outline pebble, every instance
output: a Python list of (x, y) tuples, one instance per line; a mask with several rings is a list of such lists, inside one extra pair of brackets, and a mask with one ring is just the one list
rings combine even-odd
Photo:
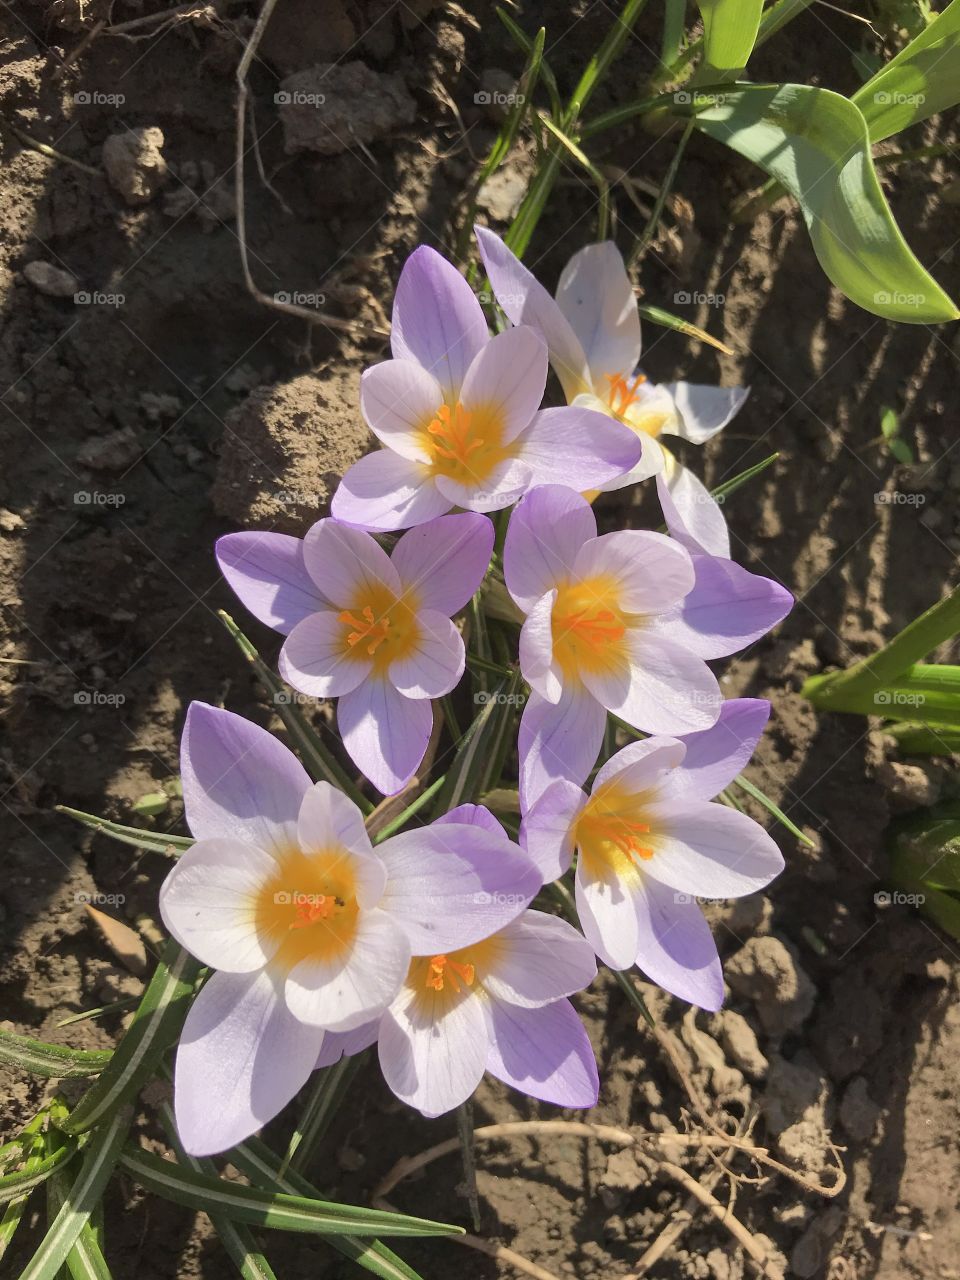
[(42, 260), (35, 260), (25, 265), (23, 272), (24, 279), (41, 293), (51, 297), (72, 298), (79, 289), (79, 280), (68, 271)]

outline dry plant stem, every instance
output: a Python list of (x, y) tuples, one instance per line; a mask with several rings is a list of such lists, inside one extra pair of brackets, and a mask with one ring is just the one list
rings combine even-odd
[(249, 94), (247, 81), (250, 68), (277, 0), (265, 0), (237, 68), (237, 93), (235, 119), (235, 211), (242, 269), (247, 289), (257, 301), (278, 311), (305, 319), (312, 324), (324, 324), (333, 329), (356, 334), (383, 337), (390, 336), (385, 330), (359, 321), (351, 321), (289, 303), (284, 303), (259, 289), (251, 274), (247, 246), (244, 189), (245, 127)]
[(501, 1263), (511, 1266), (536, 1280), (559, 1280), (555, 1273), (549, 1271), (507, 1247), (474, 1235), (467, 1233), (462, 1236), (452, 1237), (456, 1242), (479, 1251)]
[(3, 124), (22, 144), (51, 159), (65, 163), (79, 170), (96, 177), (103, 177), (102, 171), (96, 167), (88, 165), (56, 150), (47, 144), (33, 138), (11, 121), (4, 119)]
[[(622, 1278), (622, 1280), (640, 1280), (649, 1273), (651, 1268), (676, 1244), (694, 1220), (697, 1207), (700, 1203), (699, 1198), (690, 1195), (681, 1210), (671, 1218), (659, 1235), (638, 1261), (635, 1270)], [(710, 1193), (724, 1175), (724, 1168), (717, 1166), (701, 1183)]]

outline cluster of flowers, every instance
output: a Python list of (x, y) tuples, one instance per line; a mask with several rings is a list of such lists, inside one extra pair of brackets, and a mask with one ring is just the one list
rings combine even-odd
[[(171, 935), (213, 971), (189, 1012), (176, 1060), (176, 1115), (184, 1147), (197, 1156), (225, 1150), (275, 1116), (315, 1070), (377, 1043), (383, 1075), (395, 1095), (432, 1117), (469, 1099), (485, 1071), (534, 1097), (577, 1109), (597, 1101), (595, 1055), (569, 997), (591, 984), (598, 957), (617, 970), (635, 965), (665, 989), (708, 1010), (720, 1007), (724, 986), (716, 947), (695, 897), (731, 898), (763, 888), (783, 867), (779, 849), (756, 822), (715, 799), (748, 762), (770, 711), (763, 700), (725, 700), (706, 661), (735, 653), (777, 624), (793, 602), (784, 588), (733, 563), (724, 517), (705, 488), (660, 443), (666, 433), (700, 444), (729, 422), (747, 393), (682, 383), (652, 387), (638, 371), (641, 322), (620, 254), (610, 242), (585, 248), (567, 265), (554, 300), (491, 231), (478, 231), (484, 266), (511, 327), (491, 338), (478, 300), (458, 270), (428, 247), (416, 249), (403, 268), (393, 308), (392, 357), (364, 372), (361, 411), (380, 445), (345, 474), (331, 509), (302, 539), (257, 531), (227, 535), (216, 546), (223, 574), (249, 611), (285, 636), (279, 670), (294, 689), (335, 700), (343, 746), (364, 776), (385, 795), (401, 791), (423, 760), (433, 724), (432, 700), (450, 693), (465, 671), (464, 643), (452, 617), (499, 574), (521, 618), (518, 663), (530, 690), (519, 727), (520, 840), (515, 842), (487, 809), (469, 804), (373, 846), (354, 802), (325, 782), (313, 784), (296, 758), (267, 732), (231, 713), (194, 702), (181, 745), (186, 820), (196, 840), (162, 886), (161, 911)], [(654, 476), (670, 534), (625, 529), (599, 536), (589, 497)], [(581, 930), (530, 905), (543, 886), (567, 873), (576, 853), (576, 902)], [(613, 754), (583, 791), (600, 754), (608, 712), (649, 736)], [(549, 363), (559, 377), (567, 406), (541, 410)], [(495, 555), (491, 512), (512, 506), (501, 555)], [(388, 553), (375, 536), (403, 530)]]

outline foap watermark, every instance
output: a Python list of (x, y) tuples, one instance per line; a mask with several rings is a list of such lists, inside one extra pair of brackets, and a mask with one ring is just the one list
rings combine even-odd
[(678, 905), (686, 905), (697, 904), (701, 906), (728, 906), (732, 900), (725, 898), (711, 898), (684, 893), (677, 891), (673, 895), (674, 902)]
[(492, 893), (482, 891), (473, 895), (473, 901), (476, 905), (485, 906), (495, 905), (500, 906), (515, 906), (527, 903), (529, 899), (528, 895), (520, 894), (509, 894), (500, 892)]
[(481, 691), (475, 693), (473, 699), (475, 704), (484, 705), (491, 703), (520, 707), (524, 706), (527, 699), (525, 694), (517, 693), (507, 693), (500, 691)]
[(673, 302), (678, 305), (705, 305), (715, 307), (723, 307), (726, 301), (725, 294), (719, 293), (707, 293), (696, 291), (676, 291), (673, 296)]
[(119, 507), (124, 505), (126, 501), (125, 493), (111, 492), (80, 490), (73, 493), (73, 503), (77, 506), (112, 507)]
[(75, 904), (96, 907), (121, 907), (126, 901), (126, 895), (120, 893), (108, 894), (95, 891), (91, 892), (79, 892), (74, 895)]
[(873, 298), (874, 302), (879, 305), (891, 305), (918, 308), (926, 304), (927, 298), (925, 294), (909, 292), (880, 290), (874, 293)]
[(278, 490), (275, 495), (277, 501), (285, 506), (298, 507), (304, 506), (309, 507), (318, 507), (320, 503), (320, 495), (314, 491), (288, 490)]
[(502, 308), (519, 307), (525, 302), (525, 295), (517, 293), (503, 293), (495, 294), (490, 291), (479, 291), (477, 295), (479, 301), (483, 304), (499, 303)]
[(308, 695), (292, 690), (279, 690), (273, 696), (273, 700), (274, 705), (283, 706), (287, 705), (302, 706), (309, 706), (314, 704), (316, 700)]
[(518, 105), (523, 106), (527, 99), (522, 93), (482, 90), (475, 93), (473, 100), (476, 105), (493, 105), (503, 107), (512, 107)]
[(127, 99), (123, 93), (106, 93), (95, 90), (84, 90), (76, 92), (73, 96), (73, 102), (78, 106), (122, 106)]
[(883, 490), (874, 494), (875, 505), (907, 506), (919, 507), (924, 505), (927, 497), (922, 493), (906, 492), (895, 490)]
[(883, 908), (899, 905), (914, 906), (922, 906), (926, 900), (926, 896), (921, 893), (908, 893), (897, 890), (888, 891), (882, 890), (874, 893), (874, 902), (876, 906)]
[(73, 303), (78, 306), (99, 306), (117, 308), (125, 305), (125, 294), (97, 291), (79, 291), (73, 295)]
[(926, 101), (926, 95), (921, 93), (913, 93), (880, 91), (873, 94), (873, 100), (879, 105), (891, 105), (922, 106)]
[(97, 690), (78, 690), (74, 695), (74, 704), (78, 706), (93, 707), (109, 707), (118, 708), (123, 706), (126, 701), (126, 695), (119, 693), (110, 693)]
[(276, 303), (314, 309), (322, 308), (326, 302), (326, 298), (323, 293), (294, 291), (280, 291), (274, 293), (273, 298)]
[(673, 102), (677, 105), (695, 105), (699, 108), (723, 106), (727, 102), (729, 95), (722, 93), (715, 93), (685, 90), (677, 90), (672, 94)]
[(923, 693), (898, 690), (880, 690), (874, 694), (873, 700), (875, 705), (884, 707), (891, 706), (898, 706), (919, 707), (925, 704), (926, 698)]
[(274, 104), (288, 106), (301, 106), (317, 108), (323, 106), (326, 101), (326, 95), (321, 93), (312, 93), (300, 90), (280, 90), (274, 94)]

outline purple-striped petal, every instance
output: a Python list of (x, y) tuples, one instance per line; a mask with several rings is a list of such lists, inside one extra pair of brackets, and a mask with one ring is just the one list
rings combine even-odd
[(490, 1034), (482, 1002), (470, 993), (454, 1004), (428, 992), (413, 992), (406, 987), (380, 1024), (378, 1047), (381, 1070), (388, 1086), (396, 1096), (428, 1117), (434, 1117), (456, 1108), (472, 1096), (483, 1076), (490, 1040)]
[(530, 1096), (561, 1107), (579, 1109), (592, 1107), (598, 1099), (599, 1083), (596, 1059), (585, 1029), (572, 1004), (566, 999), (538, 1008), (522, 1009), (493, 1001), (489, 1010), (491, 1041), (486, 1061), (486, 1070), (506, 1084)]
[(412, 594), (418, 608), (431, 609), (451, 616), (463, 609), (480, 586), (489, 566), (494, 544), (494, 526), (488, 517), (477, 513), (467, 512), (441, 517), (406, 532), (398, 540), (390, 556), (405, 591)]
[[(305, 853), (320, 852), (341, 846), (378, 863), (359, 808), (348, 797), (328, 783), (320, 781), (314, 784), (304, 797), (298, 817), (298, 841), (300, 849)], [(372, 896), (375, 900), (371, 902), (361, 901), (361, 906), (374, 905), (382, 890), (383, 872), (380, 885)]]
[(552, 783), (526, 813), (521, 826), (520, 838), (523, 849), (536, 864), (545, 883), (551, 882), (564, 874), (570, 866), (574, 850), (574, 824), (587, 799), (582, 788), (562, 779)]
[(406, 459), (425, 464), (431, 462), (431, 452), (425, 441), (426, 429), (443, 403), (443, 392), (436, 378), (419, 364), (409, 360), (386, 360), (366, 369), (361, 377), (360, 400), (362, 413), (368, 426), (381, 443)]
[(296, 846), (297, 818), (303, 797), (312, 784), (308, 775), (296, 757), (272, 735), (238, 715), (196, 701), (190, 704), (181, 741), (181, 770), (186, 822), (196, 840), (221, 837), (251, 844), (268, 852), (281, 854)]
[(640, 461), (642, 446), (640, 438), (629, 428), (608, 416), (578, 405), (541, 410), (516, 441), (519, 459), (529, 467), (534, 485), (540, 486), (576, 483), (583, 490), (594, 489), (630, 471)]
[(749, 388), (711, 386), (681, 381), (664, 385), (674, 401), (678, 417), (678, 424), (672, 429), (672, 433), (697, 445), (702, 444), (723, 429), (739, 411), (749, 396)]
[(525, 811), (532, 807), (550, 784), (559, 779), (565, 779), (579, 785), (585, 781), (597, 759), (602, 744), (606, 717), (603, 707), (581, 686), (566, 688), (559, 703), (552, 705), (535, 693), (531, 694), (524, 708), (519, 731), (520, 783), (521, 804)]
[(586, 541), (597, 536), (596, 520), (589, 502), (568, 487), (556, 485), (531, 490), (512, 513), (504, 546), (504, 570), (507, 587), (517, 604), (528, 612), (541, 597), (570, 575), (578, 552)]
[(640, 929), (640, 940), (636, 963), (647, 977), (670, 993), (710, 1012), (719, 1009), (725, 996), (722, 969), (716, 946), (709, 927), (695, 898), (668, 888), (645, 876), (635, 901)]
[(460, 680), (465, 667), (465, 652), (460, 632), (447, 615), (434, 610), (421, 610), (417, 615), (419, 634), (414, 647), (408, 654), (393, 661), (388, 670), (389, 679), (397, 690), (409, 699), (427, 699), (440, 697), (450, 692)]
[(694, 555), (695, 586), (676, 609), (656, 620), (651, 634), (672, 644), (676, 644), (704, 659), (724, 657), (738, 652), (767, 633), (785, 617), (793, 605), (793, 596), (776, 581), (750, 572), (733, 561), (717, 557)]
[(398, 692), (388, 680), (371, 676), (355, 689), (340, 698), (337, 705), (337, 721), (344, 747), (358, 768), (382, 794), (391, 795), (401, 790), (411, 778), (423, 759), (433, 726), (433, 710), (430, 700), (408, 698)]
[(582, 857), (578, 862), (575, 879), (575, 893), (578, 916), (584, 935), (599, 957), (611, 968), (621, 970), (631, 967), (636, 958), (639, 945), (639, 924), (634, 900), (639, 887), (640, 873), (634, 870), (629, 876), (619, 875), (609, 866), (604, 866), (597, 875)]
[(353, 464), (344, 475), (331, 501), (331, 512), (340, 522), (375, 531), (392, 531), (422, 524), (447, 512), (452, 504), (439, 492), (427, 468), (421, 464), (402, 457), (388, 448), (382, 448), (366, 455)]
[(462, 804), (433, 820), (432, 826), (454, 823), (461, 825), (476, 826), (502, 839), (509, 839), (505, 830), (501, 824), (491, 812), (485, 806), (473, 804)]
[(550, 591), (532, 607), (522, 627), (519, 640), (519, 658), (522, 674), (536, 693), (552, 704), (559, 702), (563, 689), (561, 670), (554, 657), (552, 622), (552, 612), (557, 596), (557, 591)]
[(619, 251), (611, 240), (587, 246), (574, 255), (562, 273), (557, 291), (557, 301), (561, 311), (570, 324), (585, 352), (595, 387), (604, 387), (606, 376), (627, 375), (637, 366), (641, 350), (641, 329), (636, 297)]
[(671, 535), (691, 553), (730, 558), (730, 537), (725, 518), (719, 505), (699, 479), (670, 455), (665, 455), (667, 464), (663, 473), (657, 475), (657, 490), (666, 523)]
[(595, 979), (597, 970), (593, 949), (580, 933), (563, 919), (535, 910), (527, 910), (524, 914), (497, 935), (496, 943), (481, 975), (483, 986), (493, 1000), (523, 1007), (539, 1007), (583, 990)]
[(316, 522), (308, 531), (304, 540), (304, 559), (309, 573), (330, 601), (339, 608), (355, 607), (358, 597), (385, 589), (396, 595), (401, 589), (399, 576), (388, 555), (370, 534), (341, 523), (335, 519), (327, 518)]
[(637, 614), (659, 614), (676, 606), (694, 586), (695, 578), (691, 557), (684, 549), (665, 535), (645, 530), (619, 530), (590, 540), (579, 549), (574, 566), (574, 574), (580, 580), (594, 577), (611, 578), (617, 583), (617, 603), (624, 611)]
[(542, 885), (537, 869), (505, 835), (475, 824), (465, 825), (450, 821), (404, 832), (377, 845), (377, 852), (387, 865), (388, 879), (381, 906), (395, 918), (410, 938), (414, 955), (432, 955), (469, 946), (500, 930), (522, 913)]
[(467, 411), (480, 413), (497, 421), (501, 430), (500, 443), (506, 444), (514, 440), (521, 431), (530, 424), (542, 402), (548, 369), (547, 351), (543, 341), (534, 329), (524, 326), (507, 330), (491, 339), (476, 355), (465, 377), (459, 398)]
[(616, 779), (617, 790), (634, 794), (656, 789), (659, 794), (664, 781), (683, 761), (686, 750), (683, 741), (664, 737), (653, 737), (637, 742), (632, 742), (614, 754), (598, 771), (593, 783), (592, 791), (595, 796), (608, 783)]
[(712, 800), (742, 772), (751, 758), (769, 717), (771, 703), (761, 699), (732, 699), (725, 702), (716, 725), (705, 731), (685, 736), (682, 740), (686, 747), (686, 754), (681, 765), (664, 780), (660, 792), (661, 798), (681, 798), (695, 800)]
[(407, 258), (396, 289), (392, 317), (391, 346), (394, 357), (418, 362), (438, 380), (446, 400), (455, 404), (467, 371), (473, 359), (489, 340), (488, 328), (478, 300), (460, 272), (432, 248), (420, 246)]
[(477, 226), (475, 232), (486, 271), (499, 304), (514, 325), (528, 325), (541, 333), (548, 348), (550, 361), (560, 380), (568, 402), (590, 386), (590, 376), (582, 346), (554, 299), (494, 232)]
[(186, 1152), (199, 1157), (217, 1154), (245, 1140), (280, 1112), (310, 1077), (321, 1046), (323, 1031), (301, 1024), (287, 1009), (280, 991), (265, 972), (254, 974), (213, 973), (191, 1006), (181, 1035), (176, 1061), (174, 1087), (177, 1130)]
[(678, 800), (662, 800), (649, 805), (644, 818), (651, 826), (653, 854), (643, 867), (647, 874), (681, 893), (716, 898), (743, 896), (763, 888), (783, 870), (784, 860), (779, 848), (761, 826), (745, 814), (719, 803), (691, 802), (685, 797)]
[(327, 605), (322, 593), (310, 577), (305, 567), (301, 539), (282, 534), (263, 532), (240, 532), (222, 536), (217, 542), (215, 550), (220, 569), (231, 588), (248, 610), (261, 622), (286, 635), (299, 621)]
[(343, 1058), (354, 1056), (376, 1043), (381, 1019), (377, 1018), (353, 1030), (344, 1032), (325, 1032), (316, 1065), (316, 1069), (334, 1065)]
[(611, 664), (603, 671), (583, 671), (584, 682), (598, 702), (634, 727), (648, 733), (672, 736), (708, 728), (716, 722), (723, 700), (715, 677), (703, 660), (651, 630), (631, 631), (628, 658), (619, 664)]
[(348, 694), (369, 677), (373, 669), (373, 659), (363, 653), (346, 655), (347, 629), (337, 613), (325, 611), (315, 613), (297, 623), (282, 646), (278, 662), (279, 672), (285, 681), (300, 692), (315, 698), (330, 698)]

